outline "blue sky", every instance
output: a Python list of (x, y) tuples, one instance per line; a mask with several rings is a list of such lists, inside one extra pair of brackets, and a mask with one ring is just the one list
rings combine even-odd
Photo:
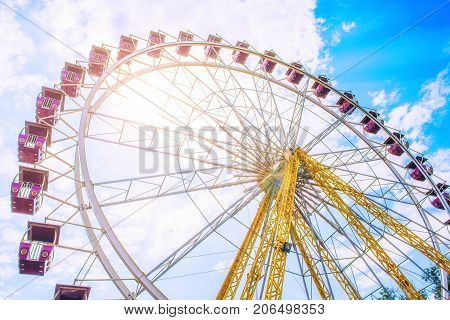
[[(450, 26), (448, 19), (450, 12), (450, 5), (443, 8), (404, 34), (368, 59), (346, 73), (339, 78), (339, 86), (343, 88), (349, 88), (358, 94), (359, 100), (369, 107), (371, 103), (371, 98), (367, 92), (382, 90), (390, 91), (399, 90), (399, 100), (391, 107), (418, 99), (420, 89), (423, 83), (434, 78), (436, 74), (447, 67), (449, 63), (450, 45)], [(325, 25), (330, 26), (323, 37), (331, 39), (335, 30), (341, 31), (342, 21), (354, 21), (356, 26), (349, 32), (343, 35), (338, 45), (328, 47), (333, 60), (332, 64), (338, 74), (366, 55), (371, 53), (386, 41), (398, 34), (444, 3), (446, 1), (390, 1), (386, 2), (372, 1), (319, 1), (316, 12), (318, 17), (322, 17), (326, 20)], [(444, 111), (434, 116), (433, 123), (425, 126), (426, 132), (434, 142), (430, 147), (430, 151), (435, 151), (437, 147), (450, 147), (450, 139), (442, 138), (449, 134), (446, 124), (450, 119), (450, 114)]]
[[(208, 33), (219, 33), (232, 42), (245, 39), (261, 51), (272, 48), (289, 61), (302, 60), (310, 70), (319, 74), (327, 73), (332, 79), (360, 59), (443, 3), (443, 1), (356, 1), (350, 0), (298, 1), (198, 1), (194, 6), (192, 1), (125, 1), (120, 4), (104, 0), (95, 2), (86, 0), (72, 1), (49, 0), (44, 2), (21, 0), (7, 3), (77, 50), (87, 55), (92, 43), (117, 43), (120, 34), (134, 33), (146, 36), (150, 29), (161, 29), (176, 34), (179, 30), (190, 29), (206, 37)], [(385, 47), (368, 59), (335, 80), (338, 88), (353, 91), (363, 106), (381, 110), (384, 116), (393, 118), (392, 124), (410, 135), (410, 139), (420, 151), (430, 155), (443, 177), (450, 180), (449, 98), (450, 86), (448, 73), (450, 52), (450, 4)], [(75, 60), (77, 56), (59, 43), (12, 12), (0, 3), (0, 43), (5, 44), (0, 51), (0, 96), (3, 114), (0, 120), (0, 248), (0, 284), (0, 298), (26, 281), (17, 275), (16, 246), (24, 229), (26, 219), (16, 220), (9, 211), (9, 185), (16, 172), (17, 135), (22, 128), (24, 120), (34, 118), (34, 101), (41, 84), (50, 84), (58, 81), (60, 70), (65, 60)], [(40, 298), (36, 290), (41, 284), (13, 298)], [(50, 293), (51, 285), (49, 280), (41, 285)]]

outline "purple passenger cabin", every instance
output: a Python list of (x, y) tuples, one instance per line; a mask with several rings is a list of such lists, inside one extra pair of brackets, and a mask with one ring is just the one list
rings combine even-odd
[(287, 70), (286, 75), (286, 79), (291, 83), (297, 85), (299, 84), (304, 75), (297, 70), (300, 70), (304, 67), (298, 62), (293, 62), (291, 65), (293, 66)]
[[(444, 205), (438, 197), (434, 189), (432, 189), (427, 192), (427, 196), (431, 196), (435, 198), (431, 201), (431, 203), (435, 208), (443, 210), (445, 209)], [(437, 183), (437, 187), (438, 189), (444, 197), (444, 198), (449, 206), (450, 206), (450, 195), (448, 191), (446, 191), (449, 187), (448, 185), (441, 183)]]
[(263, 70), (270, 74), (271, 73), (272, 73), (277, 63), (274, 61), (270, 59), (271, 58), (275, 58), (276, 58), (276, 53), (272, 50), (267, 51), (267, 49), (264, 53), (264, 55), (268, 56), (269, 58), (264, 57), (262, 58), (261, 59), (261, 66)]
[[(369, 113), (370, 114), (365, 116), (364, 117), (361, 121), (363, 125), (363, 130), (371, 134), (377, 134), (381, 128), (381, 127), (377, 122), (377, 121), (383, 125), (384, 121), (381, 117), (380, 114), (374, 111), (369, 111)], [(369, 116), (370, 115), (375, 119), (373, 119)]]
[(81, 86), (83, 85), (85, 76), (85, 70), (81, 66), (65, 62), (65, 66), (61, 73), (61, 89), (64, 93), (70, 97), (75, 98), (79, 96), (81, 92)]
[[(339, 108), (339, 111), (343, 114), (352, 114), (355, 109), (355, 105), (346, 99), (342, 97), (340, 97), (336, 104)], [(346, 91), (342, 94), (351, 101), (355, 101), (355, 96), (352, 92), (348, 91)]]
[[(165, 35), (159, 32), (151, 31), (149, 37), (147, 44), (150, 47), (161, 44), (165, 43)], [(148, 52), (148, 55), (154, 58), (159, 58), (161, 55), (162, 50), (160, 49), (156, 50), (153, 50)]]
[[(440, 199), (436, 197), (432, 202), (431, 202), (433, 206), (439, 209), (444, 210), (445, 208)], [(444, 192), (443, 195), (448, 205), (450, 206), (450, 196), (449, 192)]]
[[(180, 32), (178, 38), (178, 42), (189, 42), (193, 41), (193, 34), (187, 32), (181, 31)], [(182, 56), (188, 56), (190, 52), (191, 46), (187, 45), (182, 45), (184, 46), (178, 46), (176, 49), (176, 53)]]
[[(426, 178), (420, 169), (416, 165), (412, 160), (405, 168), (409, 170), (409, 174), (414, 180), (421, 181), (425, 181)], [(417, 160), (422, 166), (425, 172), (426, 172), (430, 175), (434, 174), (433, 173), (433, 167), (428, 163), (426, 158), (418, 156), (416, 158)]]
[(56, 284), (55, 291), (54, 299), (57, 300), (88, 300), (91, 289), (90, 287), (81, 286)]
[(384, 142), (384, 145), (388, 146), (386, 147), (387, 151), (391, 154), (397, 156), (401, 156), (404, 152), (403, 147), (407, 149), (408, 147), (409, 149), (409, 143), (404, 136), (404, 135), (398, 132), (394, 132), (393, 134), (400, 142), (401, 143), (396, 142), (392, 137), (387, 138)]
[(108, 62), (110, 54), (110, 50), (108, 50), (102, 47), (92, 46), (89, 57), (88, 74), (95, 77), (101, 77), (108, 64)]
[[(216, 46), (209, 45), (204, 48), (205, 55), (207, 58), (211, 58), (213, 59), (217, 58), (217, 56), (220, 50), (220, 47)], [(210, 35), (209, 34), (207, 41), (213, 43), (221, 43), (222, 39), (220, 36)]]
[(326, 97), (331, 90), (331, 89), (325, 86), (324, 84), (329, 84), (329, 80), (326, 76), (322, 75), (321, 75), (317, 78), (322, 82), (316, 81), (315, 81), (311, 88), (312, 88), (314, 95), (315, 95), (319, 98), (326, 98)]
[(51, 224), (32, 222), (28, 222), (28, 229), (20, 244), (19, 253), (19, 273), (38, 276), (43, 276), (50, 267), (51, 262), (53, 258), (55, 246), (59, 244), (60, 226)]
[[(135, 51), (137, 46), (137, 39), (135, 39), (129, 36), (123, 36), (123, 34), (120, 38), (118, 55), (116, 60), (120, 60), (124, 58)], [(131, 61), (128, 61), (127, 64), (131, 64)]]
[[(249, 55), (249, 53), (235, 49), (232, 53), (232, 58), (234, 62), (241, 64), (245, 64)], [(237, 47), (245, 49), (247, 49), (249, 48), (249, 44), (245, 41), (241, 42), (242, 41), (237, 41), (236, 46)]]
[(41, 206), (43, 198), (43, 191), (47, 191), (48, 185), (48, 171), (32, 168), (20, 166), (19, 169), (19, 173), (11, 185), (11, 208), (12, 212), (24, 214), (33, 215), (38, 211)]
[(19, 162), (27, 163), (32, 164), (38, 163), (42, 161), (45, 155), (47, 146), (50, 146), (51, 142), (51, 127), (46, 125), (29, 122), (25, 122), (25, 127), (19, 135), (18, 142), (18, 156)]
[(39, 123), (45, 124), (50, 126), (54, 126), (60, 118), (60, 114), (64, 109), (65, 96), (63, 91), (53, 89), (46, 87), (42, 87), (41, 91), (38, 96), (36, 100), (36, 122)]

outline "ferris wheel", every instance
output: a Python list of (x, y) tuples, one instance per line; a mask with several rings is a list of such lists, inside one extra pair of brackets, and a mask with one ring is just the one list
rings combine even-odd
[(19, 246), (19, 273), (30, 276), (45, 276), (56, 266), (65, 268), (64, 252), (82, 257), (70, 284), (56, 284), (54, 299), (87, 299), (102, 282), (117, 290), (110, 297), (159, 299), (201, 297), (207, 299), (374, 299), (384, 290), (392, 288), (401, 292), (408, 299), (423, 299), (431, 285), (422, 279), (426, 267), (439, 267), (443, 297), (448, 298), (450, 200), (446, 182), (433, 173), (432, 160), (412, 149), (400, 128), (390, 128), (378, 112), (361, 106), (352, 92), (337, 90), (326, 76), (314, 76), (299, 62), (287, 63), (272, 50), (260, 52), (245, 41), (230, 43), (218, 35), (210, 35), (205, 39), (189, 31), (173, 36), (162, 31), (152, 31), (148, 38), (121, 35), (118, 47), (108, 45), (94, 46), (85, 62), (66, 63), (61, 73), (61, 82), (51, 87), (43, 87), (36, 101), (36, 122), (27, 122), (19, 137), (19, 172), (11, 186), (12, 212), (31, 216)]

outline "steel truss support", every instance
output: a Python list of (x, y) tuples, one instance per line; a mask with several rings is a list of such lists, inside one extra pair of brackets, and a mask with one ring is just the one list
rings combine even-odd
[(266, 194), (259, 206), (257, 213), (224, 281), (216, 299), (234, 299), (251, 256), (251, 252), (254, 247), (259, 234), (261, 234), (261, 240), (241, 294), (241, 299), (253, 299), (257, 285), (263, 276), (264, 263), (267, 263), (267, 283), (264, 295), (264, 299), (281, 299), (288, 250), (286, 249), (289, 239), (293, 240), (299, 249), (322, 299), (334, 299), (333, 294), (321, 276), (321, 272), (313, 258), (311, 248), (317, 247), (318, 252), (343, 289), (351, 299), (361, 299), (360, 295), (321, 242), (317, 238), (316, 234), (303, 216), (294, 206), (294, 199), (300, 162), (301, 151), (297, 149), (289, 159), (284, 171), (282, 183), (276, 194), (274, 205), (270, 209), (275, 190), (267, 186)]
[[(325, 263), (350, 299), (355, 300), (360, 300), (361, 297), (353, 285), (345, 274), (341, 269), (325, 247), (323, 243), (316, 237), (311, 227), (302, 214), (297, 209), (294, 215), (292, 228), (294, 233), (294, 238), (307, 264), (306, 257), (310, 256), (306, 252), (304, 253), (300, 248), (300, 242), (305, 242), (306, 238), (313, 247), (316, 245), (319, 252)], [(331, 299), (332, 297), (330, 293), (327, 289), (324, 282), (321, 278), (316, 280), (312, 273), (311, 274), (322, 299)], [(309, 266), (308, 264), (309, 269), (312, 270)]]
[(290, 159), (284, 176), (282, 184), (278, 193), (274, 208), (279, 217), (277, 224), (277, 230), (271, 258), (269, 275), (266, 288), (265, 299), (270, 300), (281, 299), (286, 265), (287, 254), (289, 251), (285, 249), (285, 246), (288, 242), (290, 238), (291, 224), (294, 205), (294, 199), (300, 162), (299, 153), (300, 155), (300, 150), (296, 149)]
[[(380, 221), (411, 246), (419, 251), (448, 273), (450, 273), (450, 260), (445, 257), (442, 253), (433, 247), (403, 225), (363, 194), (334, 174), (324, 166), (319, 163), (316, 163), (321, 166), (318, 167), (322, 175), (332, 183), (335, 189), (339, 190), (349, 197), (353, 199), (355, 202)], [(310, 160), (315, 161), (311, 157)]]
[(281, 299), (286, 263), (287, 253), (286, 246), (290, 238), (291, 224), (297, 176), (299, 165), (299, 150), (295, 150), (293, 154), (289, 159), (287, 164), (282, 182), (276, 196), (274, 206), (270, 211), (267, 219), (255, 257), (247, 277), (245, 285), (241, 294), (241, 299), (252, 299), (255, 293), (257, 284), (262, 277), (262, 271), (270, 250), (272, 247), (272, 253), (270, 257), (268, 275), (266, 289), (264, 299)]
[[(347, 184), (334, 174), (326, 167), (312, 158), (305, 152), (299, 152), (300, 162), (304, 169), (310, 174), (312, 179), (316, 181), (329, 198), (330, 200), (343, 215), (350, 225), (358, 235), (366, 244), (369, 249), (380, 262), (384, 269), (406, 294), (409, 299), (424, 299), (422, 295), (417, 291), (411, 283), (401, 271), (399, 267), (390, 257), (387, 253), (370, 233), (352, 210), (341, 198), (335, 189), (341, 190), (348, 195), (357, 199), (367, 206), (370, 201), (363, 195)], [(391, 223), (390, 219), (386, 219), (387, 213), (380, 214), (381, 208), (377, 213), (380, 217), (384, 217), (383, 222)], [(400, 228), (395, 224), (396, 227)], [(391, 227), (391, 225), (386, 226)]]
[[(325, 300), (329, 300), (333, 299), (332, 293), (328, 288), (326, 284), (320, 275), (320, 271), (317, 266), (312, 257), (312, 253), (306, 242), (305, 235), (306, 230), (302, 229), (301, 225), (293, 221), (292, 228), (292, 237), (296, 244), (307, 266), (312, 278), (321, 298)], [(298, 218), (294, 220), (299, 220)]]
[(268, 211), (272, 200), (272, 193), (267, 192), (259, 206), (258, 211), (251, 225), (231, 266), (219, 292), (216, 299), (220, 300), (229, 299), (234, 299), (237, 290), (248, 263), (251, 253)]

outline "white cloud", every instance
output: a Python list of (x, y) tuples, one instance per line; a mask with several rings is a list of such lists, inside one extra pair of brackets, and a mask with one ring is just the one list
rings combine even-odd
[(12, 130), (11, 125), (6, 121), (0, 120), (0, 149), (2, 150), (0, 153), (0, 164), (1, 162), (0, 171), (0, 179), (4, 178), (8, 179), (12, 179), (15, 174), (17, 170), (17, 151), (14, 149), (8, 148), (7, 142), (11, 137), (15, 137)]
[[(299, 2), (292, 0), (288, 1), (282, 6), (274, 0), (263, 3), (256, 1), (235, 2), (234, 6), (228, 1), (223, 0), (211, 2), (207, 1), (193, 3), (187, 0), (162, 2), (132, 1), (118, 3), (102, 0), (97, 1), (81, 0), (77, 2), (77, 11), (70, 2), (52, 1), (45, 2), (41, 9), (33, 13), (34, 20), (38, 19), (51, 32), (60, 39), (69, 39), (68, 44), (87, 55), (91, 44), (105, 42), (116, 46), (120, 35), (131, 33), (147, 37), (149, 31), (160, 29), (175, 35), (181, 30), (189, 29), (205, 38), (209, 33), (218, 33), (231, 42), (245, 39), (260, 51), (273, 48), (281, 56), (289, 60), (301, 60), (314, 70), (321, 64), (321, 54), (324, 44), (319, 33), (322, 20), (316, 19), (314, 11), (317, 2), (312, 0)], [(48, 49), (66, 57), (73, 54), (56, 42), (47, 42)], [(59, 12), (55, 17), (54, 12)]]
[(3, 2), (7, 3), (5, 4), (13, 8), (19, 8), (23, 7), (28, 4), (28, 0), (8, 0)]
[(6, 149), (1, 152), (0, 153), (0, 163), (2, 164), (0, 167), (0, 178), (3, 178), (12, 179), (15, 174), (17, 170), (17, 154), (8, 149)]
[(233, 261), (233, 259), (227, 259), (229, 260), (220, 261), (215, 264), (213, 268), (213, 270), (216, 270), (222, 272), (226, 272), (226, 270), (225, 269), (230, 267), (232, 265)]
[(430, 155), (430, 160), (431, 158), (435, 169), (435, 174), (442, 178), (445, 181), (450, 182), (450, 148), (441, 148), (436, 151)]
[[(267, 1), (263, 4), (257, 1), (205, 1), (193, 3), (187, 0), (158, 2), (132, 1), (117, 3), (105, 0), (93, 1), (88, 0), (62, 1), (49, 0), (36, 5), (27, 6), (27, 14), (34, 21), (84, 55), (88, 56), (91, 45), (105, 43), (116, 46), (121, 34), (136, 34), (146, 38), (150, 30), (162, 30), (175, 35), (181, 30), (188, 29), (204, 37), (216, 32), (232, 43), (245, 39), (260, 51), (273, 48), (286, 61), (300, 60), (314, 72), (327, 67), (329, 57), (324, 50), (324, 43), (320, 34), (324, 20), (315, 17), (316, 0), (301, 1), (288, 0), (283, 7), (275, 0)], [(14, 120), (23, 123), (24, 117), (33, 118), (34, 100), (41, 84), (50, 85), (58, 80), (60, 71), (65, 60), (72, 61), (81, 57), (5, 9), (0, 9), (0, 40), (4, 49), (0, 53), (0, 95), (9, 94), (8, 101), (14, 101), (14, 105), (21, 106), (22, 114), (15, 114)], [(138, 261), (149, 261), (148, 250), (138, 250), (144, 248), (156, 248), (158, 258), (168, 253), (168, 235), (173, 246), (181, 242), (188, 231), (193, 233), (201, 228), (205, 222), (194, 209), (191, 218), (181, 208), (177, 211), (171, 210), (171, 216), (155, 221), (156, 215), (149, 215), (144, 219), (136, 219), (136, 223), (131, 219), (119, 227), (126, 235), (121, 238)], [(0, 269), (17, 270), (17, 245), (24, 231), (25, 219), (18, 220), (16, 215), (8, 214), (1, 220), (8, 221), (0, 226), (0, 232), (13, 244), (0, 257)], [(55, 281), (66, 281), (68, 277), (75, 275), (82, 263), (73, 259), (68, 272), (66, 263), (57, 266), (38, 284), (32, 285), (36, 296), (44, 286), (52, 286)], [(9, 180), (17, 169), (17, 147), (15, 143), (4, 143), (0, 140), (2, 170), (0, 168), (0, 179)], [(62, 234), (64, 243), (76, 245), (85, 234), (82, 230), (70, 233), (66, 226)], [(23, 279), (14, 271), (8, 280), (8, 290), (1, 290), (2, 296), (7, 294)], [(44, 199), (45, 205), (34, 219), (41, 220), (50, 210), (51, 201)], [(0, 207), (6, 213), (9, 209), (9, 196), (0, 200)], [(14, 134), (5, 134), (9, 142), (17, 137), (17, 128), (12, 128)], [(155, 232), (147, 235), (150, 224), (155, 226)], [(70, 192), (61, 186), (57, 191), (62, 194)], [(9, 194), (9, 184), (5, 183), (4, 194)], [(64, 257), (64, 252), (58, 249), (57, 258)], [(65, 216), (60, 208), (56, 216)], [(135, 238), (128, 235), (134, 232), (139, 233)], [(181, 225), (176, 228), (173, 218)], [(25, 5), (23, 0), (16, 5)], [(0, 123), (1, 130), (7, 128)], [(106, 298), (111, 294), (105, 293)]]
[(399, 94), (398, 90), (394, 90), (389, 93), (388, 93), (383, 89), (384, 90), (376, 91), (369, 91), (369, 95), (372, 99), (372, 105), (374, 106), (385, 107), (389, 105), (397, 102), (399, 98)]
[(448, 68), (446, 68), (437, 75), (436, 79), (422, 86), (421, 93), (421, 97), (419, 101), (413, 104), (406, 103), (394, 108), (389, 114), (387, 124), (392, 127), (400, 129), (407, 133), (409, 138), (426, 146), (427, 142), (427, 138), (424, 134), (423, 130), (425, 125), (431, 122), (434, 113), (445, 106), (448, 100), (448, 96), (450, 95), (450, 86), (448, 72)]
[(349, 32), (356, 27), (356, 23), (353, 21), (351, 22), (344, 22), (342, 23), (342, 27), (343, 31), (347, 33)]
[[(339, 29), (337, 29), (333, 31), (331, 35), (331, 39), (330, 43), (333, 47), (341, 42), (342, 34), (341, 30)], [(343, 22), (342, 25), (342, 30), (344, 33), (348, 33), (349, 32), (354, 28), (356, 27), (356, 26), (355, 22), (351, 22), (349, 23)], [(320, 28), (323, 29), (325, 28)]]
[(334, 30), (336, 31), (333, 31), (331, 39), (331, 45), (337, 45), (341, 40), (341, 34), (339, 30)]
[(4, 8), (0, 8), (0, 28), (2, 31), (0, 34), (0, 43), (2, 43), (2, 48), (7, 48), (7, 50), (4, 49), (0, 50), (0, 73), (2, 76), (2, 81), (0, 81), (0, 94), (6, 91), (19, 90), (31, 82), (34, 82), (33, 77), (25, 76), (22, 74), (24, 67), (29, 61), (35, 50), (34, 44), (31, 38), (25, 34), (22, 27), (18, 21), (14, 18), (14, 14)]

